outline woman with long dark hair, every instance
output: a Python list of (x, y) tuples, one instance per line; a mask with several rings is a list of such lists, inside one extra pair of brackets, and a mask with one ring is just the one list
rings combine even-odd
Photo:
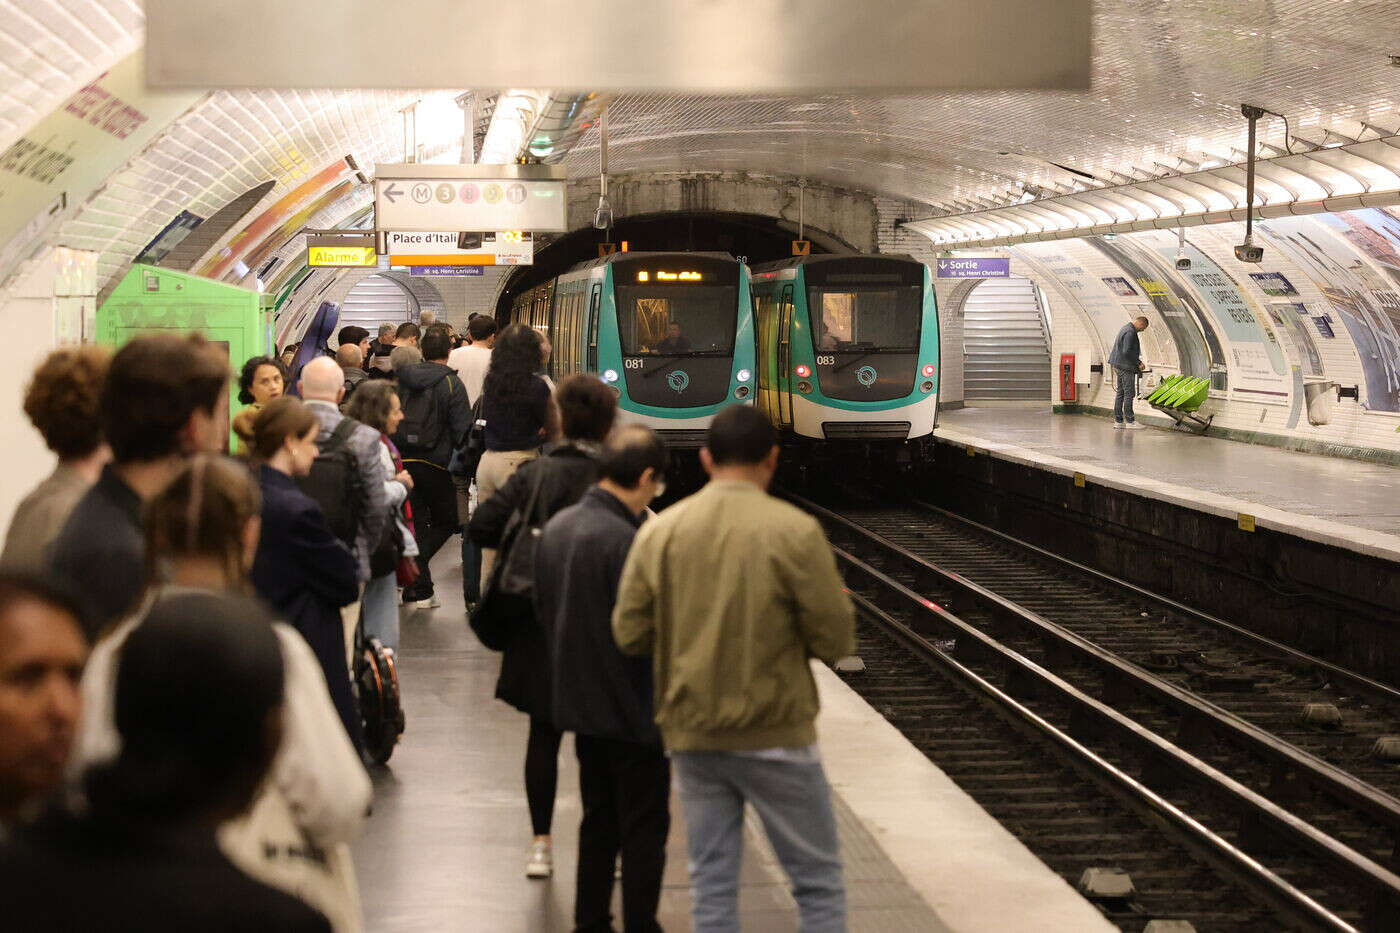
[(340, 609), (359, 598), (357, 561), (345, 545), (330, 529), (319, 505), (296, 485), (296, 478), (307, 475), (317, 456), (318, 418), (297, 398), (288, 396), (271, 401), (254, 420), (252, 451), (259, 463), (258, 474), (262, 495), (262, 533), (250, 575), (256, 591), (284, 619), (296, 629), (315, 652), (348, 736), (357, 747), (362, 746), (362, 725), (350, 681)]
[[(486, 503), (521, 465), (539, 456), (543, 443), (550, 438), (555, 420), (550, 386), (543, 374), (550, 352), (549, 344), (541, 334), (526, 325), (516, 324), (506, 328), (497, 338), (483, 386), (482, 417), (485, 421), (485, 449), (476, 473), (478, 503)], [(496, 551), (492, 548), (482, 550), (481, 584), (484, 589), (494, 567)]]
[[(482, 500), (467, 528), (472, 540), (482, 547), (499, 545), (510, 515), (535, 501), (534, 512), (526, 518), (535, 528), (560, 511), (578, 502), (597, 477), (596, 457), (613, 426), (618, 411), (614, 394), (595, 376), (579, 374), (562, 381), (554, 397), (565, 438), (546, 455), (523, 464), (492, 498)], [(552, 723), (552, 669), (548, 639), (533, 615), (532, 607), (526, 606), (513, 613), (511, 641), (505, 646), (495, 695), (531, 717), (525, 764), (525, 781), (534, 839), (526, 871), (528, 878), (546, 878), (552, 875), (551, 825), (556, 794), (561, 733)], [(494, 611), (490, 592), (484, 594), (484, 611)]]

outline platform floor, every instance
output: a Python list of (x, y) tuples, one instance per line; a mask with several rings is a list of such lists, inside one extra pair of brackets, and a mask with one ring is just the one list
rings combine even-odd
[(1394, 559), (1400, 559), (1400, 467), (1298, 452), (1193, 434), (1152, 424), (1139, 431), (1115, 430), (1107, 417), (1015, 408), (967, 408), (940, 413), (937, 437), (946, 442), (980, 447), (997, 456), (1035, 464), (1060, 472), (1081, 472), (1106, 484), (1222, 515), (1244, 512), (1255, 515), (1260, 525)]
[[(527, 719), (492, 697), (500, 656), (479, 645), (460, 613), (460, 589), (442, 586), (443, 609), (404, 611), (399, 661), (408, 728), (388, 767), (374, 770), (375, 810), (355, 853), (368, 933), (448, 933), (454, 931), (553, 933), (571, 930), (579, 803), (572, 737), (564, 738), (554, 829), (555, 877), (549, 882), (529, 881), (522, 872), (531, 837), (521, 778)], [(1110, 930), (1097, 911), (1001, 828), (829, 670), (817, 667), (824, 709), (818, 724), (828, 773), (834, 788), (848, 890), (850, 931), (865, 931)], [(796, 910), (780, 869), (750, 813), (740, 901), (745, 930), (755, 933), (796, 930)], [(683, 817), (675, 799), (660, 919), (668, 933), (690, 930)], [(453, 539), (434, 563), (435, 580), (461, 580)]]

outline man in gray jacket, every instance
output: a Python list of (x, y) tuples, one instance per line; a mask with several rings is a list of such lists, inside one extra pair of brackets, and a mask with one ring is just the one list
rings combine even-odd
[(1139, 333), (1147, 329), (1149, 322), (1145, 316), (1138, 316), (1122, 328), (1116, 338), (1109, 356), (1109, 363), (1115, 370), (1117, 382), (1114, 409), (1114, 428), (1119, 429), (1140, 429), (1141, 425), (1134, 420), (1133, 401), (1136, 394), (1136, 375), (1146, 368), (1142, 362)]
[[(390, 516), (384, 489), (384, 469), (379, 456), (380, 434), (366, 425), (360, 424), (352, 430), (346, 445), (353, 455), (359, 476), (357, 491), (360, 501), (355, 504), (358, 526), (354, 542), (349, 542), (356, 557), (361, 590), (370, 577), (370, 556), (379, 543)], [(312, 360), (302, 370), (300, 384), (303, 399), (321, 424), (316, 443), (323, 447), (329, 442), (334, 431), (345, 418), (338, 406), (344, 394), (344, 373), (333, 358), (323, 356)], [(348, 657), (360, 611), (360, 599), (342, 609)]]

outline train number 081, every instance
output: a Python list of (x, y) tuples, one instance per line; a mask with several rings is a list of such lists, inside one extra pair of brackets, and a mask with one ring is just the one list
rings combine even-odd
[(629, 369), (640, 369), (645, 367), (645, 360), (640, 358), (630, 359), (624, 359), (624, 368)]

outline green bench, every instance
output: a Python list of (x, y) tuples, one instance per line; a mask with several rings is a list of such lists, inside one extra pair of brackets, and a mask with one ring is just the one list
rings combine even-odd
[(1191, 429), (1204, 433), (1213, 421), (1213, 414), (1203, 417), (1197, 412), (1209, 396), (1210, 384), (1209, 379), (1182, 375), (1168, 375), (1143, 399), (1153, 408), (1171, 417), (1177, 426), (1185, 424)]

